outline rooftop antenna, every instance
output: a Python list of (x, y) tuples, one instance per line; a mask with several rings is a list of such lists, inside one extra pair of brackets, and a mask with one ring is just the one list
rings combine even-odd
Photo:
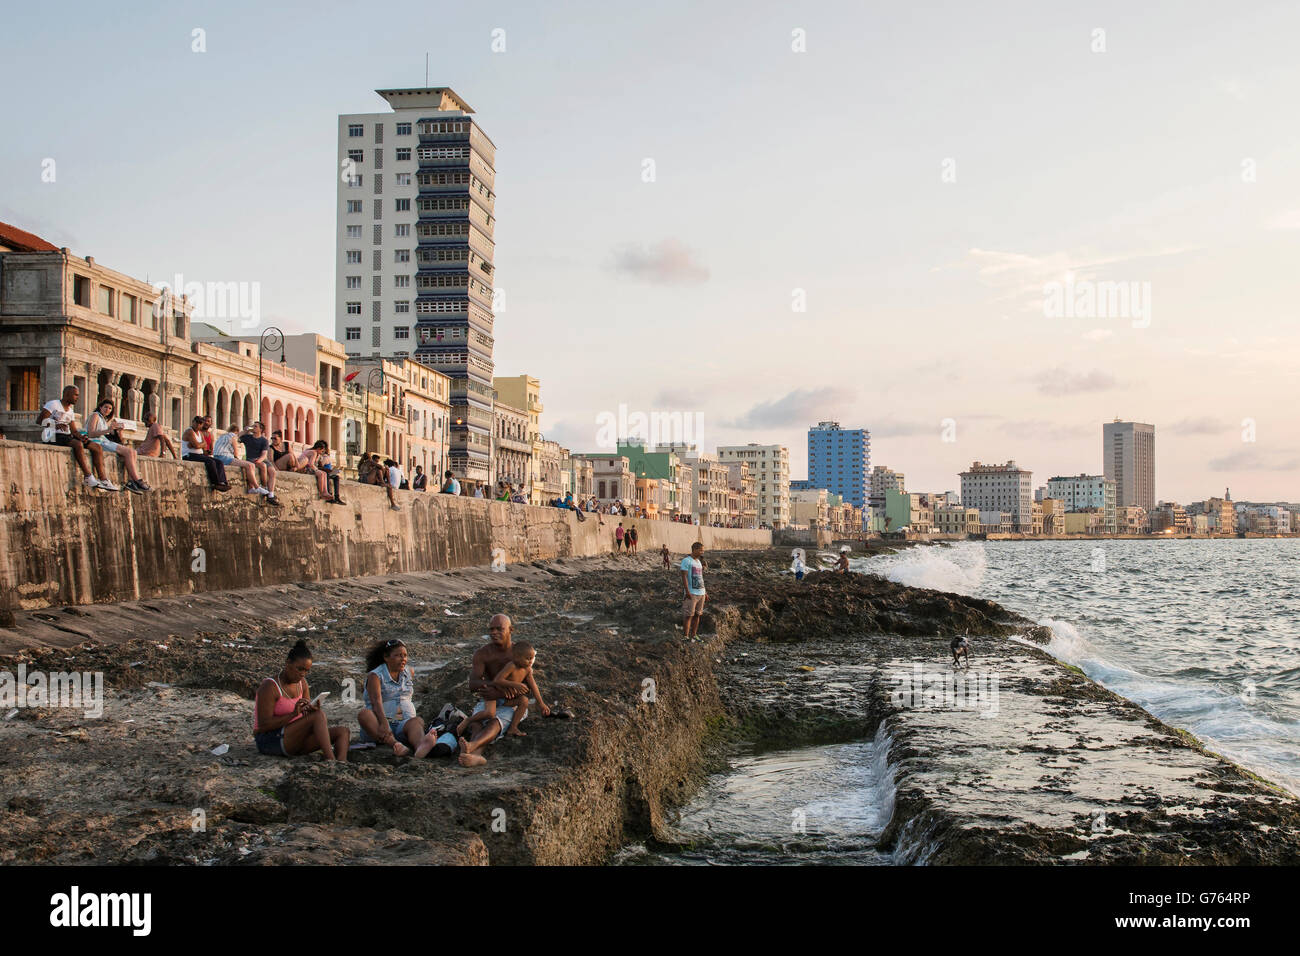
[(426, 52), (426, 66), (425, 87), (427, 90), (429, 81), (428, 77), (429, 71), (429, 54), (430, 53)]

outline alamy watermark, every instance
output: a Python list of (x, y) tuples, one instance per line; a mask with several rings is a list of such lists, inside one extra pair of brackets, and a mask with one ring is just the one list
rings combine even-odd
[(103, 715), (104, 689), (103, 672), (68, 672), (48, 673), (41, 671), (28, 671), (25, 663), (20, 663), (16, 674), (6, 670), (0, 670), (0, 709), (49, 708), (82, 710), (87, 718), (98, 718)]
[(704, 448), (703, 412), (690, 412), (630, 411), (626, 403), (620, 403), (616, 412), (603, 411), (597, 414), (595, 443), (598, 448), (616, 449), (620, 441), (643, 440), (647, 449), (673, 445), (693, 445), (698, 448)]
[(996, 716), (999, 711), (998, 675), (990, 671), (957, 671), (944, 669), (927, 672), (918, 662), (910, 670), (892, 673), (887, 679), (894, 685), (890, 692), (890, 700), (894, 707), (902, 709), (968, 710), (977, 711), (982, 719)]
[(154, 283), (161, 295), (185, 296), (186, 302), (193, 307), (192, 319), (198, 321), (226, 320), (230, 322), (232, 330), (237, 319), (241, 329), (257, 328), (261, 323), (260, 294), (260, 282), (234, 281), (223, 282), (186, 280), (184, 275), (177, 273), (171, 282), (162, 281)]
[(1130, 319), (1133, 328), (1148, 328), (1151, 323), (1151, 282), (1075, 280), (1072, 274), (1067, 274), (1065, 280), (1044, 283), (1044, 316), (1049, 319), (1074, 318), (1101, 319)]

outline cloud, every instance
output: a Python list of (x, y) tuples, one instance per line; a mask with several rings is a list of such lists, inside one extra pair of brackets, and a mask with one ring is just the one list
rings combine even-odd
[(1169, 433), (1184, 435), (1199, 435), (1218, 434), (1229, 430), (1235, 427), (1230, 423), (1221, 421), (1208, 417), (1182, 419), (1169, 425), (1163, 426), (1162, 430)]
[(614, 270), (634, 278), (652, 282), (672, 284), (702, 282), (708, 280), (711, 272), (697, 260), (693, 252), (677, 239), (665, 239), (652, 246), (632, 244), (621, 247), (615, 254)]
[(872, 437), (907, 437), (923, 435), (930, 436), (939, 436), (942, 431), (942, 423), (938, 420), (925, 422), (911, 421), (887, 421), (881, 422), (877, 420), (868, 427)]
[(838, 406), (842, 406), (852, 401), (855, 395), (851, 390), (830, 386), (806, 390), (795, 390), (780, 398), (757, 404), (737, 418), (723, 424), (729, 428), (771, 428), (798, 425), (808, 426), (826, 418)]
[(1300, 469), (1300, 457), (1293, 452), (1286, 455), (1262, 449), (1252, 445), (1243, 448), (1239, 451), (1210, 460), (1207, 464), (1209, 470), (1219, 472), (1252, 471), (1289, 471)]
[(1100, 370), (1077, 373), (1061, 367), (1057, 367), (1043, 372), (1034, 379), (1041, 394), (1056, 396), (1062, 396), (1107, 391), (1116, 387), (1118, 383), (1111, 373)]
[(1032, 420), (1007, 420), (999, 426), (999, 431), (1027, 439), (1038, 441), (1058, 441), (1085, 438), (1098, 434), (1097, 427), (1079, 424), (1074, 425), (1045, 420), (1034, 419)]

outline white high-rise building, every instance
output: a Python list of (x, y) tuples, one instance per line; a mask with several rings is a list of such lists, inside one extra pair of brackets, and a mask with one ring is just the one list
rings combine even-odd
[(336, 336), (351, 358), (413, 358), (451, 378), (449, 467), (461, 478), (487, 481), (491, 458), (494, 300), (494, 145), (477, 123), (468, 104), (449, 88), (377, 90), (393, 111), (338, 116), (339, 167), (336, 251)]
[(718, 446), (718, 458), (721, 463), (744, 461), (749, 463), (750, 472), (755, 478), (758, 512), (757, 519), (760, 527), (764, 526), (778, 530), (790, 524), (790, 486), (788, 449), (780, 445), (761, 445), (752, 443), (739, 446)]
[(1116, 421), (1103, 424), (1103, 447), (1102, 454), (1105, 478), (1114, 479), (1116, 486), (1116, 502), (1119, 507), (1138, 505), (1149, 513), (1155, 508), (1154, 475), (1154, 426), (1150, 424)]

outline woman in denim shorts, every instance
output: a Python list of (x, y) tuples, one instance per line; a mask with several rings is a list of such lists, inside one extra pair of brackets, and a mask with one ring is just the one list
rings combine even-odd
[(407, 756), (424, 736), (424, 726), (412, 703), (413, 673), (409, 666), (407, 648), (401, 640), (391, 639), (375, 645), (367, 654), (364, 698), (365, 708), (358, 713), (362, 740), (392, 747), (396, 756)]

